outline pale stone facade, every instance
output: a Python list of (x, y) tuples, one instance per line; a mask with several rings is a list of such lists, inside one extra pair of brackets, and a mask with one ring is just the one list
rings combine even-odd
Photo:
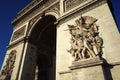
[[(0, 75), (0, 80), (119, 80), (120, 78), (119, 74), (120, 70), (120, 35), (109, 7), (107, 0), (33, 0), (31, 3), (18, 13), (18, 15), (12, 22), (14, 25), (13, 32), (10, 43), (7, 48), (8, 48)], [(14, 66), (5, 72), (4, 67), (8, 62), (7, 61), (12, 51), (16, 51), (16, 56), (14, 60)], [(76, 23), (76, 19), (80, 23), (78, 24)], [(81, 23), (80, 19), (83, 19)], [(70, 31), (74, 31), (71, 33), (70, 35)], [(9, 74), (9, 77), (5, 76)], [(82, 46), (80, 49), (80, 44)], [(94, 55), (92, 54), (97, 53)], [(73, 52), (70, 51), (73, 50)], [(81, 44), (80, 42), (81, 39)]]

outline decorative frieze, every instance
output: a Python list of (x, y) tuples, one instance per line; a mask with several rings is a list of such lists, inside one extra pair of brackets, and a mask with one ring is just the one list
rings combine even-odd
[(88, 0), (64, 0), (64, 10), (65, 12), (81, 4), (86, 1)]
[(9, 55), (8, 53), (8, 57), (6, 61), (5, 65), (4, 65), (0, 75), (0, 80), (10, 80), (12, 72), (13, 72), (14, 64), (16, 59), (16, 55), (17, 51), (16, 50), (12, 50), (10, 53)]
[(11, 41), (13, 41), (21, 37), (25, 34), (26, 25), (24, 26), (13, 33), (13, 36)]

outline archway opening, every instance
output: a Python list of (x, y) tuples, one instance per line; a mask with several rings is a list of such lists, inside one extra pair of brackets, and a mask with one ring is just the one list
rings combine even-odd
[(56, 22), (56, 18), (53, 16), (49, 15), (42, 18), (42, 19), (38, 21), (38, 22), (33, 29), (31, 35), (30, 34), (30, 38), (34, 43), (35, 41), (36, 48), (37, 46), (37, 50), (36, 57), (37, 55), (36, 64), (36, 76), (35, 74), (36, 79), (34, 80), (55, 80), (55, 74), (56, 66), (55, 68), (56, 62), (55, 63), (56, 59), (56, 25), (54, 23)]

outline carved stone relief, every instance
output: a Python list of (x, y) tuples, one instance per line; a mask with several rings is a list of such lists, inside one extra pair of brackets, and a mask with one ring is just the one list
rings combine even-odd
[(57, 12), (58, 15), (60, 15), (60, 6), (59, 1), (58, 3), (54, 5), (44, 12), (47, 12), (52, 11)]
[(19, 38), (24, 35), (25, 31), (26, 25), (24, 26), (13, 33), (12, 41), (13, 41)]
[(88, 0), (64, 0), (64, 10), (65, 12), (77, 6), (86, 1)]
[(97, 19), (94, 18), (89, 16), (81, 16), (79, 19), (75, 20), (75, 25), (68, 25), (69, 31), (69, 32), (71, 35), (71, 49), (67, 51), (75, 58), (75, 62), (76, 61), (84, 59), (91, 58), (98, 56), (101, 56), (102, 55), (102, 51), (103, 41), (101, 37), (99, 35), (98, 28), (99, 28), (96, 24)]
[(13, 50), (9, 53), (11, 54), (7, 54), (9, 55), (6, 61), (6, 64), (4, 65), (0, 75), (0, 80), (10, 80), (11, 76), (13, 70), (16, 57), (16, 52), (17, 54), (16, 50)]

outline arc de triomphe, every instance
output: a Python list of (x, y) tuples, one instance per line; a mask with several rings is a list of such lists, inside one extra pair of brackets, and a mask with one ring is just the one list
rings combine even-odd
[(14, 25), (13, 29), (13, 33), (9, 44), (7, 48), (7, 52), (5, 58), (0, 75), (0, 80), (119, 80), (120, 78), (118, 74), (120, 71), (120, 35), (110, 9), (108, 0), (34, 0), (30, 3), (23, 9), (19, 12), (15, 19), (13, 19), (12, 24)]

